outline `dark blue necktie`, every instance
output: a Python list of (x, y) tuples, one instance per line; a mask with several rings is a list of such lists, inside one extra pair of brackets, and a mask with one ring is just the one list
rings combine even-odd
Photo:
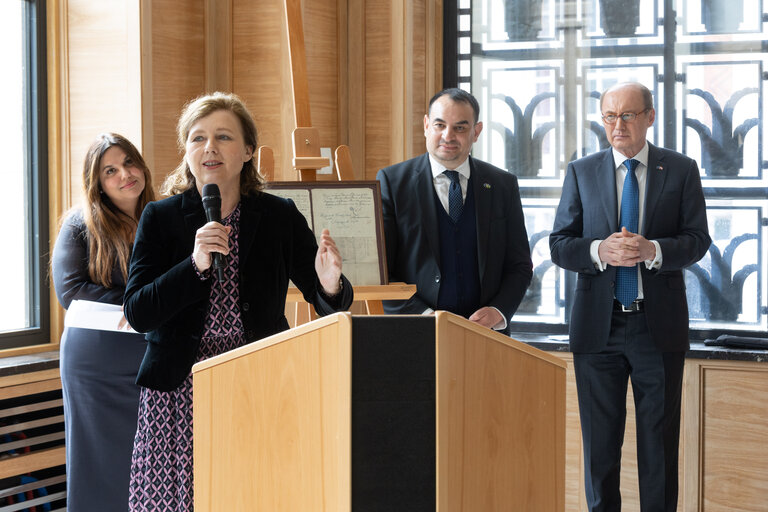
[[(635, 170), (639, 162), (634, 159), (629, 159), (624, 162), (627, 172), (624, 182), (621, 202), (620, 227), (624, 227), (632, 233), (638, 233), (639, 211), (639, 188)], [(625, 307), (629, 307), (638, 296), (637, 266), (631, 267), (618, 267), (616, 279), (616, 297)]]
[(447, 170), (443, 173), (448, 176), (451, 181), (448, 198), (449, 208), (449, 215), (454, 223), (458, 221), (463, 209), (463, 199), (461, 187), (459, 179), (459, 173), (454, 170)]

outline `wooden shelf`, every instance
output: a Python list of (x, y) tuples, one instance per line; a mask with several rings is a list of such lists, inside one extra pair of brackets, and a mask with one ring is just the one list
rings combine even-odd
[[(416, 285), (401, 283), (391, 283), (387, 285), (354, 286), (354, 301), (383, 300), (404, 300), (410, 298), (416, 291)], [(288, 302), (295, 302), (300, 303), (305, 302), (302, 294), (296, 287), (289, 287), (286, 300)]]

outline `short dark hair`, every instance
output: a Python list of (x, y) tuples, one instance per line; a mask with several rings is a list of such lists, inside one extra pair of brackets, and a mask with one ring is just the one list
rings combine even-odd
[(433, 103), (441, 97), (447, 95), (453, 102), (461, 102), (469, 104), (472, 108), (474, 113), (474, 121), (476, 124), (479, 120), (479, 115), (480, 111), (479, 104), (475, 97), (466, 91), (458, 88), (447, 88), (437, 93), (430, 99), (428, 107), (428, 113), (430, 113)]

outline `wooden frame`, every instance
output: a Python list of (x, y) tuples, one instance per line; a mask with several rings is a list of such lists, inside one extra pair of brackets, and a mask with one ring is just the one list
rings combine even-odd
[[(328, 226), (340, 250), (345, 263), (345, 274), (354, 285), (388, 285), (388, 276), (382, 214), (380, 185), (378, 181), (356, 181), (352, 182), (338, 181), (304, 181), (300, 182), (267, 182), (264, 190), (272, 194), (293, 199), (311, 227), (318, 237), (321, 230)], [(375, 235), (377, 280), (369, 273), (357, 269), (356, 264), (357, 258), (350, 254), (350, 249), (343, 239), (348, 237), (344, 233), (340, 238), (338, 231), (334, 232), (334, 226), (318, 225), (318, 221), (324, 216), (332, 217), (334, 213), (321, 205), (316, 191), (331, 192), (325, 198), (329, 200), (348, 201), (351, 207), (352, 202), (364, 209), (358, 213), (361, 218), (373, 219), (373, 231), (370, 235)], [(349, 192), (353, 189), (368, 189), (372, 196), (370, 203), (360, 202), (361, 196), (349, 198)], [(343, 212), (347, 222), (355, 217), (348, 209)], [(369, 237), (368, 233), (358, 239), (363, 242)], [(338, 209), (347, 205), (335, 204)]]

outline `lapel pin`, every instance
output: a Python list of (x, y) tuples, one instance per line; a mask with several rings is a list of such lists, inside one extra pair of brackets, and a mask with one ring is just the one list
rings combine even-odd
[(483, 184), (484, 188), (489, 189), (491, 189), (491, 185), (489, 183), (485, 183)]
[(657, 165), (656, 168), (657, 170), (662, 171), (663, 171), (663, 166), (659, 165)]

